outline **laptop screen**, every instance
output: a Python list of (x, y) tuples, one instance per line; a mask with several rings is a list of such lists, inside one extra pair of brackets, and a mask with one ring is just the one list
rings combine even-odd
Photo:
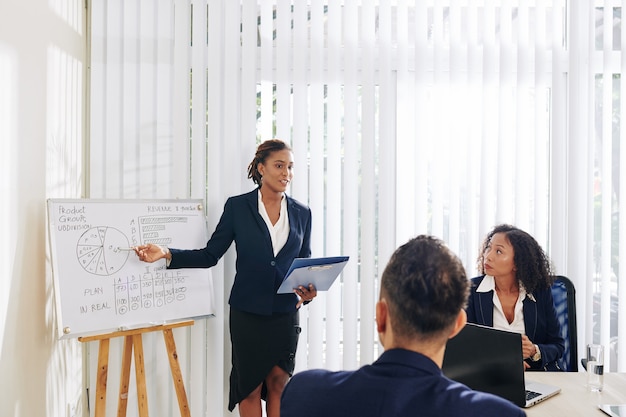
[(507, 399), (521, 407), (525, 406), (526, 400), (521, 338), (520, 334), (468, 323), (456, 336), (448, 341), (445, 352), (442, 369), (445, 376), (462, 383), (475, 390), (491, 393)]

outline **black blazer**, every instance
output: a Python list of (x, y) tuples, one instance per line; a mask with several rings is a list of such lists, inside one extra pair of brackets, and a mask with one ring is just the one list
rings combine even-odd
[[(533, 370), (559, 370), (556, 360), (564, 354), (564, 341), (560, 332), (560, 327), (554, 306), (551, 290), (536, 290), (532, 293), (536, 302), (527, 297), (523, 300), (523, 311), (526, 334), (533, 343), (538, 345), (541, 352), (541, 360), (537, 362), (526, 360)], [(476, 291), (485, 276), (472, 278), (470, 294), (467, 309), (468, 322), (493, 327), (493, 290), (482, 294)]]
[(310, 209), (293, 198), (286, 196), (290, 232), (284, 247), (274, 256), (269, 230), (258, 210), (258, 188), (248, 193), (228, 198), (221, 217), (205, 248), (193, 250), (183, 250), (171, 249), (172, 259), (169, 268), (208, 268), (215, 265), (234, 241), (236, 246), (236, 273), (229, 299), (231, 307), (243, 311), (258, 314), (269, 315), (275, 312), (294, 312), (298, 297), (294, 294), (275, 294), (282, 282), (294, 258), (310, 257), (311, 253), (310, 243), (312, 215)]
[(382, 416), (388, 417), (407, 416), (516, 417), (525, 417), (525, 412), (511, 402), (492, 394), (471, 390), (466, 386), (444, 376), (440, 368), (429, 358), (417, 352), (398, 348), (385, 350), (375, 362), (353, 371), (332, 371), (321, 369), (311, 369), (296, 373), (285, 387), (280, 404), (280, 416), (315, 417), (334, 417), (357, 416), (361, 417)]

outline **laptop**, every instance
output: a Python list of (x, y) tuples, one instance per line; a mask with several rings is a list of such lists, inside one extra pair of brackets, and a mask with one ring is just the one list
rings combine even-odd
[(626, 404), (611, 405), (609, 404), (602, 404), (598, 405), (599, 409), (609, 416), (614, 417), (626, 417)]
[(525, 381), (525, 374), (522, 357), (522, 346), (520, 334), (468, 323), (456, 336), (448, 341), (444, 357), (442, 369), (444, 374), (451, 379), (462, 383), (475, 390), (495, 394), (508, 400), (521, 407), (529, 407), (555, 395), (562, 390), (558, 387), (537, 382)]

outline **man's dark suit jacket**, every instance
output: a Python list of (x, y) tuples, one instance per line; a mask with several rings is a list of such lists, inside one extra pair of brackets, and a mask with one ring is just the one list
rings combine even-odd
[[(560, 332), (560, 327), (554, 306), (551, 290), (537, 290), (532, 293), (536, 302), (527, 297), (523, 301), (523, 311), (526, 334), (533, 343), (538, 345), (541, 352), (541, 360), (537, 362), (526, 360), (533, 370), (559, 370), (556, 360), (564, 354), (564, 341)], [(477, 293), (477, 289), (485, 276), (472, 278), (467, 310), (468, 322), (493, 327), (493, 291)]]
[(297, 303), (296, 294), (275, 294), (285, 276), (294, 258), (305, 258), (311, 255), (310, 241), (312, 216), (309, 208), (290, 197), (286, 196), (290, 231), (289, 236), (283, 248), (274, 256), (269, 229), (258, 211), (258, 188), (248, 193), (228, 198), (225, 204), (223, 213), (215, 230), (204, 249), (186, 250), (171, 249), (172, 259), (169, 268), (208, 268), (215, 265), (234, 241), (236, 246), (236, 274), (229, 300), (231, 307), (243, 311), (258, 314), (269, 315), (275, 312), (293, 312)]
[(391, 349), (385, 351), (373, 364), (364, 366), (355, 371), (341, 371), (335, 372), (320, 369), (303, 371), (295, 374), (285, 388), (282, 395), (280, 417), (342, 417), (346, 416), (371, 417), (437, 417), (452, 416), (475, 417), (521, 417), (526, 415), (524, 411), (509, 401), (491, 394), (471, 390), (466, 386), (444, 376), (440, 368), (429, 358), (419, 353), (403, 349)]

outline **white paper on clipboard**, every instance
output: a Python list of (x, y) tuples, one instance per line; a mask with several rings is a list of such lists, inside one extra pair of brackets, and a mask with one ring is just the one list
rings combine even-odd
[(345, 266), (349, 259), (349, 256), (340, 256), (336, 257), (308, 258), (295, 258), (286, 276), (278, 290), (277, 293), (293, 293), (294, 288), (301, 286), (308, 287), (309, 283), (313, 284), (317, 291), (324, 291), (328, 290)]

